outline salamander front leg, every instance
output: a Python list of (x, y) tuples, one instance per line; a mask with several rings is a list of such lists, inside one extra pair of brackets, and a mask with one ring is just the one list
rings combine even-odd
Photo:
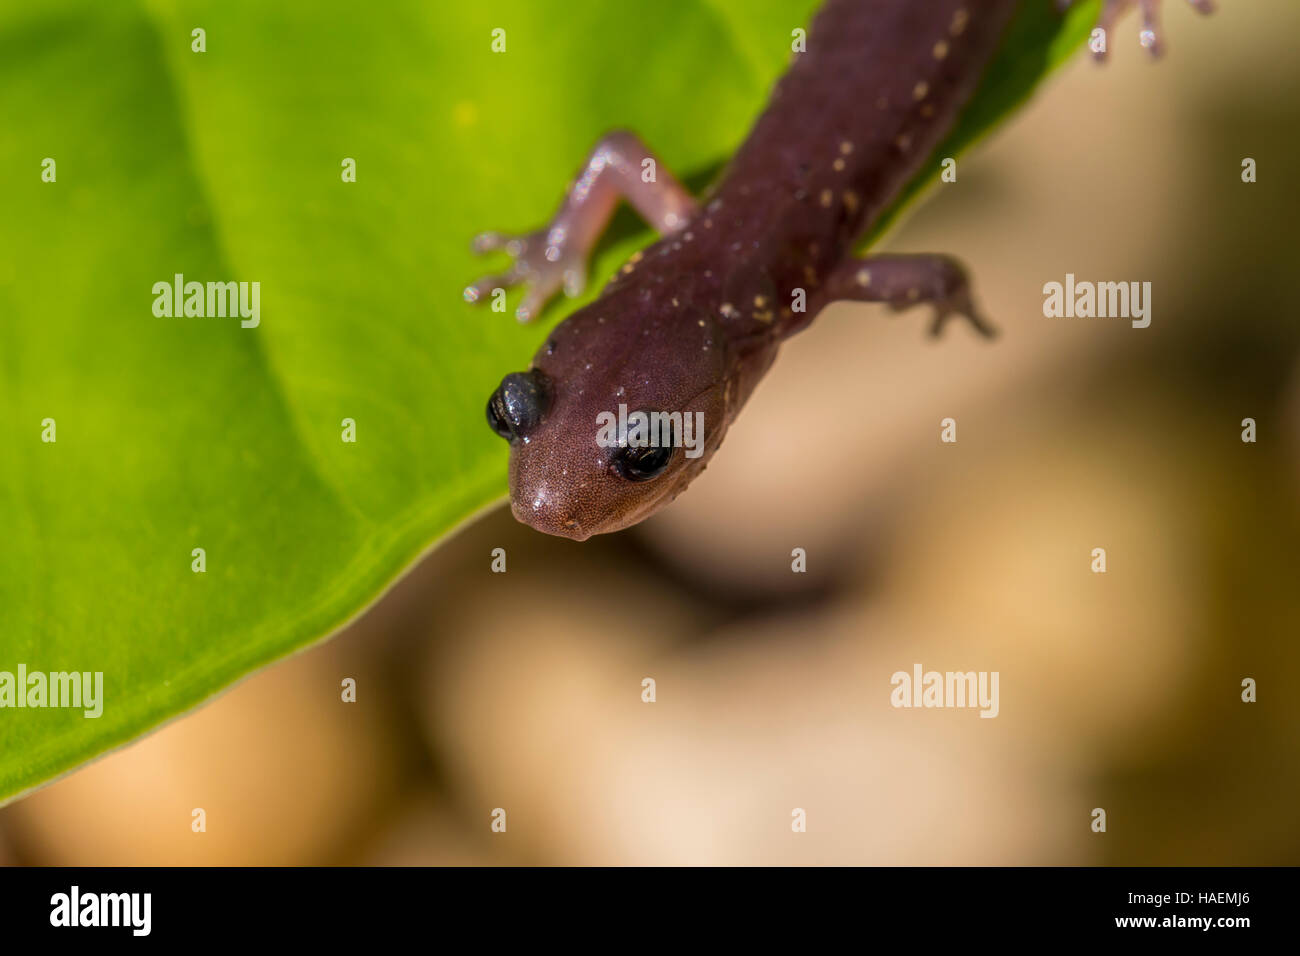
[(825, 301), (849, 300), (886, 303), (897, 312), (919, 303), (932, 303), (936, 309), (929, 333), (937, 337), (949, 319), (956, 316), (966, 318), (980, 335), (989, 338), (996, 336), (996, 330), (980, 316), (972, 301), (969, 282), (964, 269), (955, 259), (941, 255), (873, 255), (848, 261), (829, 276), (823, 292)]
[[(504, 274), (481, 278), (463, 290), (465, 300), (472, 303), (481, 301), (496, 288), (523, 284), (528, 287), (515, 317), (526, 323), (561, 289), (569, 296), (577, 296), (586, 285), (587, 260), (620, 199), (626, 199), (662, 236), (681, 229), (697, 209), (693, 198), (634, 133), (619, 130), (602, 137), (570, 186), (556, 215), (547, 225), (532, 233), (516, 236), (487, 231), (474, 239), (473, 250), (479, 253), (503, 249), (514, 261)], [(653, 160), (654, 181), (646, 182), (643, 176), (647, 160)]]

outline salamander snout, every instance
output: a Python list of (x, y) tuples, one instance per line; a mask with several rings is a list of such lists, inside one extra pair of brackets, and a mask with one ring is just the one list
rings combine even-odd
[(516, 372), (506, 375), (487, 403), (486, 415), (490, 427), (500, 436), (511, 442), (518, 438), (524, 438), (540, 424), (551, 404), (553, 392), (549, 379), (536, 368), (526, 372)]

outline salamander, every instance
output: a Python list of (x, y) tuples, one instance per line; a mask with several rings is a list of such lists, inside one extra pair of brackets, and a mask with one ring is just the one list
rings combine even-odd
[[(918, 172), (964, 109), (1019, 3), (1050, 0), (827, 0), (808, 28), (806, 52), (797, 53), (751, 131), (707, 194), (698, 203), (636, 134), (618, 130), (601, 138), (573, 181), (553, 221), (527, 235), (482, 234), (473, 241), (476, 252), (505, 251), (513, 261), (507, 272), (477, 280), (463, 291), (467, 302), (483, 301), (495, 288), (526, 286), (516, 317), (530, 321), (560, 290), (574, 296), (586, 285), (586, 261), (619, 201), (626, 201), (660, 233), (659, 241), (632, 255), (595, 300), (557, 325), (525, 371), (507, 374), (487, 402), (487, 422), (510, 443), (509, 486), (513, 514), (539, 531), (579, 540), (635, 525), (677, 497), (706, 466), (785, 339), (806, 327), (826, 304), (838, 300), (880, 302), (899, 310), (924, 302), (935, 309), (930, 331), (937, 336), (950, 319), (961, 318), (986, 337), (994, 331), (975, 307), (967, 274), (954, 259), (940, 255), (853, 255), (854, 246)], [(1143, 45), (1158, 53), (1157, 0), (1139, 0), (1144, 14)], [(1100, 28), (1108, 29), (1132, 0), (1105, 0)], [(685, 425), (700, 422), (692, 454), (681, 448)], [(1210, 0), (1188, 0), (1206, 13)], [(640, 175), (652, 159), (656, 176)]]

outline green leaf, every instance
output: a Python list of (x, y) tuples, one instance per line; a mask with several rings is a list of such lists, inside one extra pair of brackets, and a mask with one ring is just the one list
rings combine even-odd
[[(321, 639), (359, 613), (422, 553), (505, 493), (506, 448), (483, 424), (484, 400), (504, 372), (522, 367), (566, 305), (533, 329), (461, 302), (460, 288), (483, 268), (467, 251), (476, 230), (532, 228), (551, 214), (565, 182), (601, 131), (622, 125), (637, 129), (675, 169), (699, 174), (717, 167), (744, 135), (789, 56), (790, 30), (806, 22), (814, 0), (721, 0), (624, 4), (498, 0), (488, 3), (67, 2), (49, 0), (0, 10), (0, 175), (4, 183), (0, 276), (0, 670), (103, 672), (102, 715), (52, 708), (0, 709), (0, 800), (11, 798), (190, 709), (252, 671)], [(1044, 0), (1028, 0), (1009, 49), (989, 78), (998, 97), (979, 101), (954, 135), (967, 144), (1013, 106), (1081, 36), (1082, 15), (1060, 22)], [(237, 318), (156, 318), (153, 285), (181, 273), (187, 280), (260, 282), (260, 326), (244, 329)], [(597, 259), (590, 296), (647, 234), (624, 219)], [(506, 30), (507, 53), (491, 52), (492, 29)], [(341, 181), (343, 158), (356, 159), (357, 182)], [(193, 28), (206, 30), (206, 53), (191, 52)], [(356, 420), (356, 443), (341, 441), (343, 419)], [(40, 180), (45, 157), (56, 161), (56, 182)], [(205, 549), (206, 572), (192, 571), (193, 549)], [(42, 441), (45, 419), (55, 420), (55, 442)]]

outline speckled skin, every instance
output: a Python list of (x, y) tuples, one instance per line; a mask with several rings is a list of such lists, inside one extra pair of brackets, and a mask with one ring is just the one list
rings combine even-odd
[[(798, 53), (754, 128), (696, 214), (674, 232), (632, 258), (596, 301), (559, 324), (532, 362), (548, 396), (539, 420), (511, 441), (510, 488), (515, 517), (542, 531), (577, 539), (634, 525), (678, 495), (705, 466), (785, 338), (806, 325), (826, 302), (826, 282), (849, 258), (854, 244), (927, 160), (972, 92), (1016, 6), (1016, 0), (828, 0), (809, 27), (806, 52)], [(678, 449), (664, 474), (650, 481), (630, 482), (611, 469), (610, 449), (597, 445), (597, 414), (616, 411), (622, 402), (631, 409), (704, 411), (705, 454), (690, 460)], [(807, 296), (806, 312), (791, 309), (798, 288)]]
[(769, 335), (784, 337), (814, 316), (817, 310), (791, 316), (789, 290), (801, 286), (813, 293), (827, 274), (849, 255), (855, 242), (914, 176), (949, 129), (974, 88), (1017, 4), (1013, 0), (835, 0), (823, 8), (809, 29), (807, 53), (795, 55), (792, 66), (773, 91), (769, 105), (729, 165), (695, 231), (700, 241), (694, 250), (681, 250), (677, 271), (694, 274), (702, 263), (722, 264), (716, 285), (700, 292), (733, 303), (739, 315), (723, 323), (732, 335), (762, 333), (763, 311), (753, 307), (754, 296), (765, 296), (778, 314)]

